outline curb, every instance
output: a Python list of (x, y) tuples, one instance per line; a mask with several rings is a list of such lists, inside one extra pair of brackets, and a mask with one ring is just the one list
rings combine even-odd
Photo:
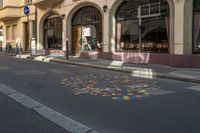
[(4, 55), (11, 56), (16, 56), (18, 54), (10, 53), (0, 52), (0, 55)]
[[(126, 73), (133, 73), (133, 71), (124, 69), (110, 68), (105, 66), (91, 65), (92, 64), (78, 63), (69, 61), (65, 61), (58, 59), (51, 59), (50, 62), (60, 63), (64, 64), (68, 64), (81, 66), (94, 68), (114, 71)], [(153, 72), (152, 75), (151, 73), (152, 78), (159, 78), (168, 79), (181, 81), (190, 82), (196, 83), (200, 83), (200, 80), (196, 79), (182, 77), (174, 76), (167, 74), (165, 74)], [(141, 71), (140, 76), (143, 76), (148, 77), (149, 75), (149, 73), (146, 73)]]

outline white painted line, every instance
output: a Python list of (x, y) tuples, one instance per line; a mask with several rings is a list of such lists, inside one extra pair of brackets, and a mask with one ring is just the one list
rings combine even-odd
[(17, 93), (18, 92), (0, 83), (0, 92), (6, 95), (13, 94), (13, 93)]
[(47, 119), (51, 121), (57, 125), (63, 128), (72, 133), (97, 133), (97, 132), (86, 126), (78, 122), (67, 117), (60, 113), (53, 110), (41, 103), (21, 93), (20, 93), (13, 89), (5, 85), (0, 83), (0, 93), (1, 93), (14, 100), (18, 103), (19, 103), (27, 108), (32, 110), (36, 112)]
[(17, 102), (21, 104), (29, 109), (33, 109), (37, 107), (41, 107), (44, 106), (44, 105), (38, 102), (23, 94), (19, 93), (14, 93), (16, 94), (11, 94), (7, 96), (9, 97)]
[(69, 131), (73, 133), (86, 133), (92, 130), (92, 129), (85, 126), (65, 116), (49, 108), (44, 106), (45, 107), (40, 107), (32, 109), (37, 112), (46, 118), (60, 126)]
[(198, 91), (200, 91), (200, 86), (193, 86), (191, 87), (186, 88), (188, 89)]

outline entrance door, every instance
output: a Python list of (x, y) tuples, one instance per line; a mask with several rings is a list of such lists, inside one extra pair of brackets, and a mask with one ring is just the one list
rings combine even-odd
[(24, 39), (24, 52), (26, 53), (30, 52), (29, 39), (29, 28), (27, 27), (29, 27), (28, 23), (24, 23), (25, 28), (24, 26), (25, 30)]
[(79, 55), (81, 47), (81, 26), (74, 26), (73, 29), (73, 48), (72, 46), (73, 50), (73, 55)]

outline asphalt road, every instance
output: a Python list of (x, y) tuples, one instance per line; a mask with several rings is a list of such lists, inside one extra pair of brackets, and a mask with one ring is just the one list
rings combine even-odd
[(1, 94), (0, 95), (0, 132), (3, 133), (68, 133), (68, 132), (61, 128), (57, 126), (51, 122), (34, 112), (25, 108), (19, 104), (5, 96)]
[(199, 116), (200, 108), (199, 104), (200, 98), (200, 84), (189, 83), (171, 80), (159, 79), (151, 79), (135, 78), (128, 74), (117, 72), (70, 65), (51, 63), (45, 63), (28, 60), (20, 59), (4, 56), (0, 56), (0, 82), (30, 97), (63, 114), (101, 133), (180, 133), (195, 133), (200, 132), (200, 114)]

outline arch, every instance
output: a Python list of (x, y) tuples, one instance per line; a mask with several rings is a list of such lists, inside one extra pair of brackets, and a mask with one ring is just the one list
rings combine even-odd
[(53, 15), (57, 15), (60, 16), (59, 12), (55, 11), (49, 11), (45, 13), (41, 18), (39, 22), (38, 31), (39, 32), (38, 36), (39, 34), (38, 39), (39, 49), (45, 49), (44, 44), (44, 32), (43, 28), (44, 30), (44, 25), (45, 19), (49, 16), (55, 14)]
[[(67, 37), (70, 45), (68, 46), (69, 50), (71, 50), (72, 53), (72, 43), (73, 45), (72, 40), (72, 33), (71, 35), (72, 31), (72, 21), (73, 17), (77, 11), (84, 7), (89, 6), (91, 6), (97, 8), (101, 14), (102, 18), (102, 26), (103, 24), (104, 26), (104, 22), (103, 19), (104, 21), (103, 11), (99, 5), (95, 3), (89, 1), (85, 1), (81, 2), (78, 4), (72, 7), (72, 8), (68, 14), (67, 13), (66, 24), (66, 39)], [(102, 27), (102, 32), (103, 30), (103, 26)], [(104, 35), (103, 35), (101, 36), (104, 37)], [(102, 33), (104, 34), (104, 32)], [(104, 39), (102, 38), (102, 40)]]
[[(110, 9), (109, 15), (110, 23), (109, 22), (110, 28), (110, 32), (109, 36), (110, 40), (110, 49), (111, 51), (115, 51), (116, 39), (116, 28), (112, 28), (115, 27), (116, 27), (116, 14), (120, 6), (124, 1), (125, 0), (118, 0), (116, 1), (112, 4), (112, 5)], [(169, 6), (170, 14), (170, 25), (169, 30), (170, 30), (169, 35), (170, 41), (169, 39), (170, 49), (170, 53), (173, 53), (173, 49), (174, 37), (174, 4), (173, 0), (167, 0)]]

